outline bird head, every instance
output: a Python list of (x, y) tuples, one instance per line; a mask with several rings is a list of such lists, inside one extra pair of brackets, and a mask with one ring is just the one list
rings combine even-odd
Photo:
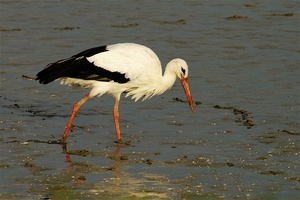
[(187, 63), (183, 60), (179, 58), (177, 58), (172, 60), (171, 60), (169, 64), (171, 64), (173, 67), (174, 72), (176, 75), (180, 80), (183, 88), (190, 107), (192, 112), (194, 112), (194, 107), (192, 97), (188, 80), (188, 67)]

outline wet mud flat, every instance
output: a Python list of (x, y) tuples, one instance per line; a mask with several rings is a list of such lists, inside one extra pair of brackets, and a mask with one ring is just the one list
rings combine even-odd
[[(94, 125), (75, 124), (68, 140), (68, 144), (60, 144), (59, 138), (60, 134), (39, 136), (35, 135), (13, 136), (21, 129), (24, 122), (16, 123), (4, 129), (10, 134), (1, 139), (1, 150), (6, 153), (0, 167), (6, 173), (1, 175), (3, 180), (1, 188), (6, 193), (1, 193), (1, 199), (12, 199), (32, 198), (41, 199), (62, 199), (66, 198), (81, 199), (141, 199), (197, 199), (201, 198), (208, 199), (240, 198), (259, 199), (285, 197), (284, 190), (289, 190), (289, 198), (294, 200), (300, 190), (299, 185), (300, 177), (298, 173), (299, 160), (293, 158), (298, 158), (300, 148), (297, 142), (300, 133), (286, 130), (279, 130), (274, 132), (262, 133), (256, 137), (246, 137), (244, 141), (233, 139), (239, 134), (249, 134), (251, 130), (256, 129), (255, 119), (250, 112), (233, 106), (208, 105), (202, 109), (225, 115), (217, 123), (222, 126), (232, 128), (217, 132), (205, 130), (209, 136), (192, 138), (180, 131), (173, 135), (165, 134), (163, 138), (140, 131), (123, 135), (127, 140), (122, 144), (113, 143), (114, 133), (94, 133), (90, 129), (102, 129), (98, 127), (90, 128)], [(54, 116), (63, 119), (67, 118), (53, 110), (46, 110), (46, 113), (53, 113), (49, 116), (45, 116), (44, 111), (37, 109), (33, 110), (23, 107), (22, 103), (9, 103), (5, 106), (10, 112), (31, 116), (33, 122), (40, 121), (49, 121)], [(170, 100), (171, 104), (179, 104), (183, 106), (186, 102), (177, 97)], [(180, 129), (186, 125), (182, 122), (172, 122), (170, 125)], [(196, 108), (200, 109), (203, 104), (197, 100)], [(93, 109), (83, 115), (92, 115)], [(211, 127), (217, 126), (212, 122)], [(10, 179), (13, 173), (14, 178)], [(281, 184), (284, 179), (285, 184)]]
[[(69, 1), (9, 1), (3, 0), (0, 7), (1, 21), (0, 33), (1, 39), (0, 74), (1, 88), (0, 101), (1, 105), (0, 132), (0, 199), (287, 199), (298, 199), (300, 190), (299, 155), (299, 83), (299, 5), (298, 1), (250, 2), (228, 1), (224, 2), (206, 1), (183, 1), (171, 4), (167, 1), (160, 1), (154, 4), (149, 1), (136, 1), (132, 3), (121, 4), (116, 1), (95, 1), (89, 2), (77, 1), (71, 5)], [(175, 57), (180, 57), (188, 61), (190, 70), (189, 79), (195, 104), (195, 114), (190, 112), (178, 83), (169, 91), (148, 101), (135, 103), (129, 99), (122, 98), (120, 103), (121, 129), (124, 144), (116, 144), (112, 115), (113, 101), (111, 97), (92, 98), (83, 106), (76, 117), (66, 145), (62, 146), (59, 142), (74, 103), (83, 97), (88, 91), (81, 88), (62, 86), (57, 82), (44, 86), (34, 81), (35, 74), (49, 63), (74, 54), (86, 48), (118, 42), (137, 42), (151, 47), (159, 56), (163, 64)]]

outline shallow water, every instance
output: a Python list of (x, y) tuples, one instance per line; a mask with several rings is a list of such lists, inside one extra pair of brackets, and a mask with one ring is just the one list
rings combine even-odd
[[(254, 1), (191, 1), (187, 2), (153, 1), (95, 1), (91, 2), (77, 1), (1, 1), (1, 62), (1, 123), (0, 199), (88, 199), (117, 199), (121, 198), (170, 199), (296, 199), (299, 195), (299, 149), (299, 1), (260, 2)], [(144, 102), (134, 102), (127, 98), (121, 99), (120, 108), (122, 137), (127, 143), (120, 146), (115, 144), (114, 123), (111, 115), (114, 98), (106, 96), (89, 100), (81, 109), (75, 119), (73, 131), (69, 135), (67, 149), (63, 149), (61, 145), (48, 143), (60, 139), (74, 103), (88, 93), (86, 89), (63, 86), (56, 82), (44, 86), (23, 76), (33, 77), (48, 63), (73, 55), (87, 48), (116, 42), (136, 42), (150, 47), (158, 54), (163, 64), (175, 57), (181, 57), (188, 62), (190, 69), (189, 77), (193, 98), (197, 102), (194, 115), (190, 111), (187, 103), (176, 100), (185, 98), (178, 80), (170, 91)]]

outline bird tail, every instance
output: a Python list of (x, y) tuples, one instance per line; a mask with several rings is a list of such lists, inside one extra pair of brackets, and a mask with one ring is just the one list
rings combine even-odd
[(69, 58), (60, 60), (56, 62), (48, 64), (45, 68), (36, 75), (36, 79), (34, 80), (38, 80), (40, 84), (47, 84), (59, 78), (64, 77), (64, 75), (69, 69), (69, 68), (65, 66), (69, 66), (75, 59), (76, 61), (76, 57), (71, 57)]

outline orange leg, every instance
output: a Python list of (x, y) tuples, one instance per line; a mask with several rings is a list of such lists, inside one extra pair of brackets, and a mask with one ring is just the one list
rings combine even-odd
[(74, 104), (71, 116), (70, 117), (69, 121), (62, 137), (61, 141), (62, 143), (66, 143), (66, 139), (69, 131), (71, 127), (76, 114), (80, 108), (90, 97), (89, 93), (88, 95), (85, 96), (85, 97), (75, 104)]
[(119, 122), (119, 118), (120, 116), (118, 111), (119, 101), (119, 97), (116, 97), (116, 101), (115, 102), (113, 114), (114, 118), (115, 125), (116, 129), (116, 133), (117, 141), (118, 143), (122, 143), (120, 129)]

